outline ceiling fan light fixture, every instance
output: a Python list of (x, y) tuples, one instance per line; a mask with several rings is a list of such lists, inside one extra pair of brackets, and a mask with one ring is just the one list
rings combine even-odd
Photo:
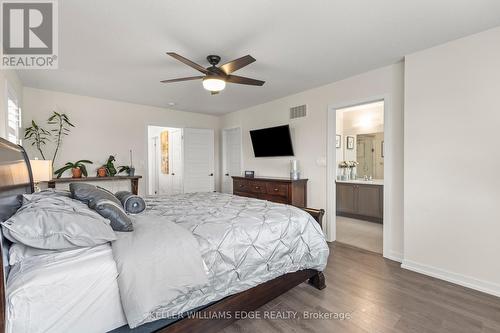
[(217, 92), (221, 91), (225, 88), (226, 84), (225, 80), (215, 77), (207, 77), (203, 79), (203, 85), (204, 89), (205, 89), (212, 92)]

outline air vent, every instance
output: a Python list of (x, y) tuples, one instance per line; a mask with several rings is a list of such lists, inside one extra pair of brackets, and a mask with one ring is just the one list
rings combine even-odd
[(290, 119), (294, 119), (304, 117), (306, 116), (307, 105), (301, 105), (299, 106), (291, 107), (290, 110)]

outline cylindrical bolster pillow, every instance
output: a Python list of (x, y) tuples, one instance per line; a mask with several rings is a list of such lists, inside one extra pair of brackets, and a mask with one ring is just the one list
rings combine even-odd
[(120, 191), (115, 194), (115, 195), (117, 199), (121, 202), (126, 212), (130, 214), (136, 214), (140, 213), (145, 210), (146, 206), (144, 199), (137, 195), (135, 195), (128, 191)]

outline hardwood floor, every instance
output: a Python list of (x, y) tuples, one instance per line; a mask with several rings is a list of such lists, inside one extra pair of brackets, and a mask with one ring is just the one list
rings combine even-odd
[[(406, 270), (401, 269), (398, 263), (384, 259), (379, 255), (366, 251), (338, 244), (331, 244), (332, 253), (325, 271), (327, 288), (320, 291), (305, 283), (282, 295), (259, 309), (259, 316), (288, 316), (288, 318), (272, 319), (249, 319), (239, 320), (221, 332), (225, 333), (248, 332), (363, 332), (377, 333), (406, 332), (424, 333), (429, 332), (471, 333), (480, 332), (500, 332), (500, 298), (492, 296)], [(304, 316), (312, 312), (325, 314), (333, 317), (322, 319), (308, 319)], [(339, 319), (342, 314), (344, 319)]]

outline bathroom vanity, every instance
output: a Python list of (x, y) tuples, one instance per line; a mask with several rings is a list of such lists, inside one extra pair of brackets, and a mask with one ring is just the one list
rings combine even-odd
[(336, 180), (336, 215), (354, 218), (373, 222), (382, 223), (383, 221), (383, 180), (373, 180), (369, 181), (359, 180), (348, 180), (346, 181)]

